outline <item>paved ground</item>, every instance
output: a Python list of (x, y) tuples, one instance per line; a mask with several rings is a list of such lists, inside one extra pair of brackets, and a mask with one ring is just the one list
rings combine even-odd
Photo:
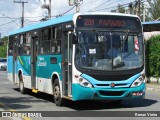
[[(2, 72), (0, 72), (0, 103), (2, 103), (2, 105), (0, 105), (0, 111), (7, 111), (5, 110), (13, 111), (11, 110), (20, 111), (69, 111), (73, 112), (74, 115), (74, 111), (104, 111), (102, 112), (111, 111), (160, 111), (160, 93), (159, 95), (160, 89), (160, 84), (152, 84), (154, 83), (147, 84), (146, 98), (145, 99), (135, 100), (126, 100), (121, 103), (123, 104), (110, 104), (103, 102), (94, 102), (90, 101), (86, 102), (76, 102), (78, 103), (69, 102), (68, 105), (62, 107), (58, 107), (53, 103), (52, 96), (51, 96), (44, 94), (37, 94), (31, 93), (23, 95), (19, 92), (17, 85), (13, 85), (9, 83), (9, 82), (6, 78), (6, 74)], [(37, 118), (9, 118), (0, 118), (0, 120), (22, 120), (20, 119), (29, 120), (51, 120), (55, 118), (42, 118), (41, 119)], [(127, 120), (129, 119), (124, 117), (120, 118), (121, 117), (116, 118), (112, 118), (106, 117), (108, 118), (102, 117), (103, 118), (97, 117), (98, 118), (89, 117), (87, 118), (83, 117), (83, 119), (92, 120), (94, 119), (95, 120), (99, 119), (104, 120), (108, 119), (115, 120), (121, 119), (122, 120)], [(82, 118), (78, 117), (74, 118), (74, 117), (67, 118), (69, 117), (62, 117), (61, 120), (81, 120)], [(142, 120), (150, 120), (150, 118), (144, 118), (139, 118)], [(133, 120), (140, 120), (137, 118), (133, 118)], [(151, 118), (153, 119), (160, 120), (156, 118), (155, 118)], [(56, 118), (56, 119), (60, 119), (58, 118)]]
[(160, 93), (160, 83), (148, 83), (146, 84), (147, 86), (147, 90), (155, 91), (159, 91)]

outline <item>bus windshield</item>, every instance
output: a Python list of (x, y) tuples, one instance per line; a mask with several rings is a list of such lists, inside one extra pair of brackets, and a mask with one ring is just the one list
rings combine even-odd
[(127, 70), (139, 68), (143, 66), (144, 55), (143, 54), (143, 37), (141, 33), (142, 32), (120, 31), (116, 31), (112, 32), (108, 31), (88, 30), (79, 30), (77, 31), (78, 35), (78, 44), (76, 44), (75, 60), (75, 64), (79, 67), (84, 69), (95, 70), (111, 71), (114, 70)]

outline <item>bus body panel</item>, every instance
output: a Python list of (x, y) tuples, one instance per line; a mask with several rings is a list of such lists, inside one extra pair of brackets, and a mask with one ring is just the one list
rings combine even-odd
[(23, 75), (30, 76), (31, 74), (31, 69), (30, 56), (18, 56), (17, 63), (18, 71), (16, 72), (19, 72), (20, 68), (23, 72)]
[(13, 56), (8, 56), (7, 62), (8, 60), (7, 65), (8, 63), (7, 67), (7, 71), (8, 73), (12, 73), (13, 69)]
[[(37, 80), (38, 78), (38, 84), (37, 82), (38, 85), (37, 86), (39, 91), (50, 94), (53, 94), (52, 89), (52, 82), (50, 78), (49, 79), (45, 78), (38, 77)], [(47, 86), (47, 87), (46, 88), (46, 86)]]
[(7, 76), (10, 82), (13, 83), (13, 56), (8, 56), (7, 59)]
[(81, 75), (81, 76), (90, 82), (94, 87), (99, 88), (104, 88), (102, 87), (107, 88), (111, 88), (111, 83), (114, 83), (115, 85), (114, 89), (115, 88), (123, 88), (121, 87), (125, 88), (130, 87), (133, 82), (142, 75), (138, 74), (137, 74), (133, 76), (126, 80), (125, 79), (123, 80), (117, 81), (119, 80), (113, 80), (115, 81), (111, 80), (113, 81), (107, 80), (99, 81), (95, 79), (94, 78), (89, 76), (90, 75), (84, 74)]
[[(25, 89), (26, 88), (31, 89), (31, 76), (29, 75), (22, 75), (24, 84)], [(23, 70), (22, 71), (23, 73)]]
[(62, 55), (41, 55), (37, 56), (37, 67), (36, 65), (37, 69), (37, 77), (49, 79), (51, 79), (52, 74), (53, 72), (57, 72), (59, 74), (60, 78), (60, 80), (62, 80), (61, 67), (62, 59)]
[[(111, 88), (107, 89), (103, 88), (87, 88), (83, 87), (78, 84), (73, 84), (72, 87), (73, 92), (72, 96), (73, 94), (73, 99), (74, 101), (79, 100), (117, 100), (130, 99), (134, 98), (136, 99), (140, 99), (145, 97), (145, 92), (144, 90), (146, 89), (146, 85), (144, 83), (138, 87), (130, 88), (121, 88), (115, 89)], [(106, 93), (107, 94), (111, 94), (113, 91), (118, 93), (123, 92), (123, 94), (118, 96), (110, 96), (100, 94), (99, 90), (100, 91), (103, 91), (104, 94)], [(132, 92), (133, 93), (137, 92), (135, 93), (142, 92), (143, 92), (143, 95), (141, 96), (132, 96)]]
[[(128, 79), (129, 80), (118, 81), (114, 80), (116, 81), (98, 81), (91, 77), (85, 74), (80, 75), (85, 78), (87, 80), (94, 86), (93, 88), (89, 88), (81, 86), (78, 84), (72, 84), (72, 88), (73, 94), (72, 92), (73, 99), (74, 101), (79, 100), (95, 99), (96, 100), (111, 100), (120, 99), (137, 98), (144, 98), (145, 94), (145, 91), (146, 87), (145, 83), (137, 87), (133, 87), (133, 88), (130, 87), (133, 82), (138, 78), (140, 77), (140, 74), (137, 74)], [(141, 92), (144, 94), (141, 96), (132, 96), (132, 92), (133, 94), (134, 92), (139, 93), (137, 92)], [(111, 83), (114, 83), (115, 85), (115, 87), (110, 87)], [(98, 84), (102, 86), (97, 86)], [(124, 87), (123, 85), (124, 83)]]

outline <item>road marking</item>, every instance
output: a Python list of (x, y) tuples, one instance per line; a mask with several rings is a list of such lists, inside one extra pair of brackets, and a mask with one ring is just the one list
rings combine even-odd
[[(0, 106), (1, 106), (7, 109), (8, 111), (18, 113), (17, 111), (11, 108), (0, 102)], [(22, 116), (23, 120), (33, 120), (31, 118), (27, 117), (23, 117)]]

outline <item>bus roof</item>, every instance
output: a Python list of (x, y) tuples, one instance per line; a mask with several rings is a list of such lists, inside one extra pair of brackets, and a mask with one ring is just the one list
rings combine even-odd
[(74, 17), (78, 16), (79, 15), (108, 15), (123, 16), (133, 17), (137, 17), (139, 16), (128, 14), (114, 13), (108, 12), (88, 12), (84, 13), (80, 13), (72, 14), (67, 15), (52, 19), (47, 21), (41, 22), (31, 25), (21, 28), (18, 29), (14, 31), (9, 33), (9, 35), (14, 35), (20, 33), (26, 32), (32, 30), (34, 30), (45, 27), (52, 25), (53, 25), (66, 22), (73, 21)]
[(160, 31), (160, 21), (151, 21), (147, 22), (142, 22), (143, 27), (143, 31), (146, 32), (156, 31)]
[(52, 25), (61, 23), (66, 22), (72, 21), (73, 19), (73, 14), (69, 14), (69, 15), (64, 16), (49, 20), (35, 24), (31, 25), (21, 28), (9, 33), (9, 35), (12, 35), (25, 32), (32, 30), (34, 30), (45, 27)]

